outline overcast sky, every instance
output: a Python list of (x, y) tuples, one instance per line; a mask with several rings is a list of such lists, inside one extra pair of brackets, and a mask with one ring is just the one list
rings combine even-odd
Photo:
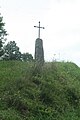
[(33, 25), (38, 25), (39, 20), (41, 22), (41, 26), (46, 28), (41, 30), (41, 37), (43, 40), (44, 49), (45, 59), (47, 61), (51, 61), (54, 59), (59, 60), (70, 61), (75, 63), (80, 66), (80, 0), (0, 0), (0, 10), (6, 24), (5, 27), (9, 35), (7, 38), (8, 40), (6, 41), (12, 41), (14, 40), (20, 48), (20, 50), (23, 54), (23, 52), (28, 52), (32, 54), (34, 56), (35, 45), (35, 41), (38, 36), (38, 29), (33, 27), (35, 26)]

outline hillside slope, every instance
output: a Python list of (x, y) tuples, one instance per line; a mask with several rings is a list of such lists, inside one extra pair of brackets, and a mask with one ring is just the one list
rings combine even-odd
[(80, 68), (76, 65), (74, 63), (68, 62), (59, 62), (45, 63), (45, 64), (41, 69), (41, 66), (34, 64), (34, 63), (14, 61), (0, 61), (0, 120), (80, 120)]

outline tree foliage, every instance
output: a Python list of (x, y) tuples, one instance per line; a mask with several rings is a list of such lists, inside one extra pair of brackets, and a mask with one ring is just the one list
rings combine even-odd
[(16, 44), (15, 41), (12, 41), (8, 42), (8, 43), (5, 47), (4, 45), (4, 50), (5, 54), (4, 59), (11, 60), (20, 60), (21, 58), (21, 51), (20, 53), (19, 48)]
[(0, 13), (0, 56), (4, 55), (3, 54), (3, 43), (4, 43), (6, 39), (5, 36), (7, 36), (7, 32), (4, 28), (5, 24), (3, 21), (3, 18)]
[(1, 15), (0, 13), (0, 60), (4, 60), (2, 59), (7, 60), (17, 60), (28, 61), (32, 61), (33, 60), (33, 56), (31, 54), (27, 53), (20, 54), (22, 53), (19, 51), (19, 47), (16, 45), (15, 41), (11, 41), (6, 44), (8, 45), (4, 45), (4, 44), (6, 40), (7, 32), (4, 28), (5, 27), (5, 23), (3, 21), (3, 17)]
[(33, 56), (31, 54), (27, 53), (23, 53), (22, 56), (22, 60), (25, 61), (33, 61)]

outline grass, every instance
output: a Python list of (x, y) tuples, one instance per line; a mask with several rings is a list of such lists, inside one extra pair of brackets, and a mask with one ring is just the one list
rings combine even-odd
[(43, 67), (34, 63), (29, 62), (13, 61), (0, 61), (0, 120), (80, 120), (80, 69), (76, 64), (69, 62), (55, 62), (45, 63)]

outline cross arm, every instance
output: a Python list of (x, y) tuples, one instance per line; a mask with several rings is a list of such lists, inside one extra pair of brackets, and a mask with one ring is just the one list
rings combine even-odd
[(44, 27), (34, 26), (35, 27), (45, 29)]

